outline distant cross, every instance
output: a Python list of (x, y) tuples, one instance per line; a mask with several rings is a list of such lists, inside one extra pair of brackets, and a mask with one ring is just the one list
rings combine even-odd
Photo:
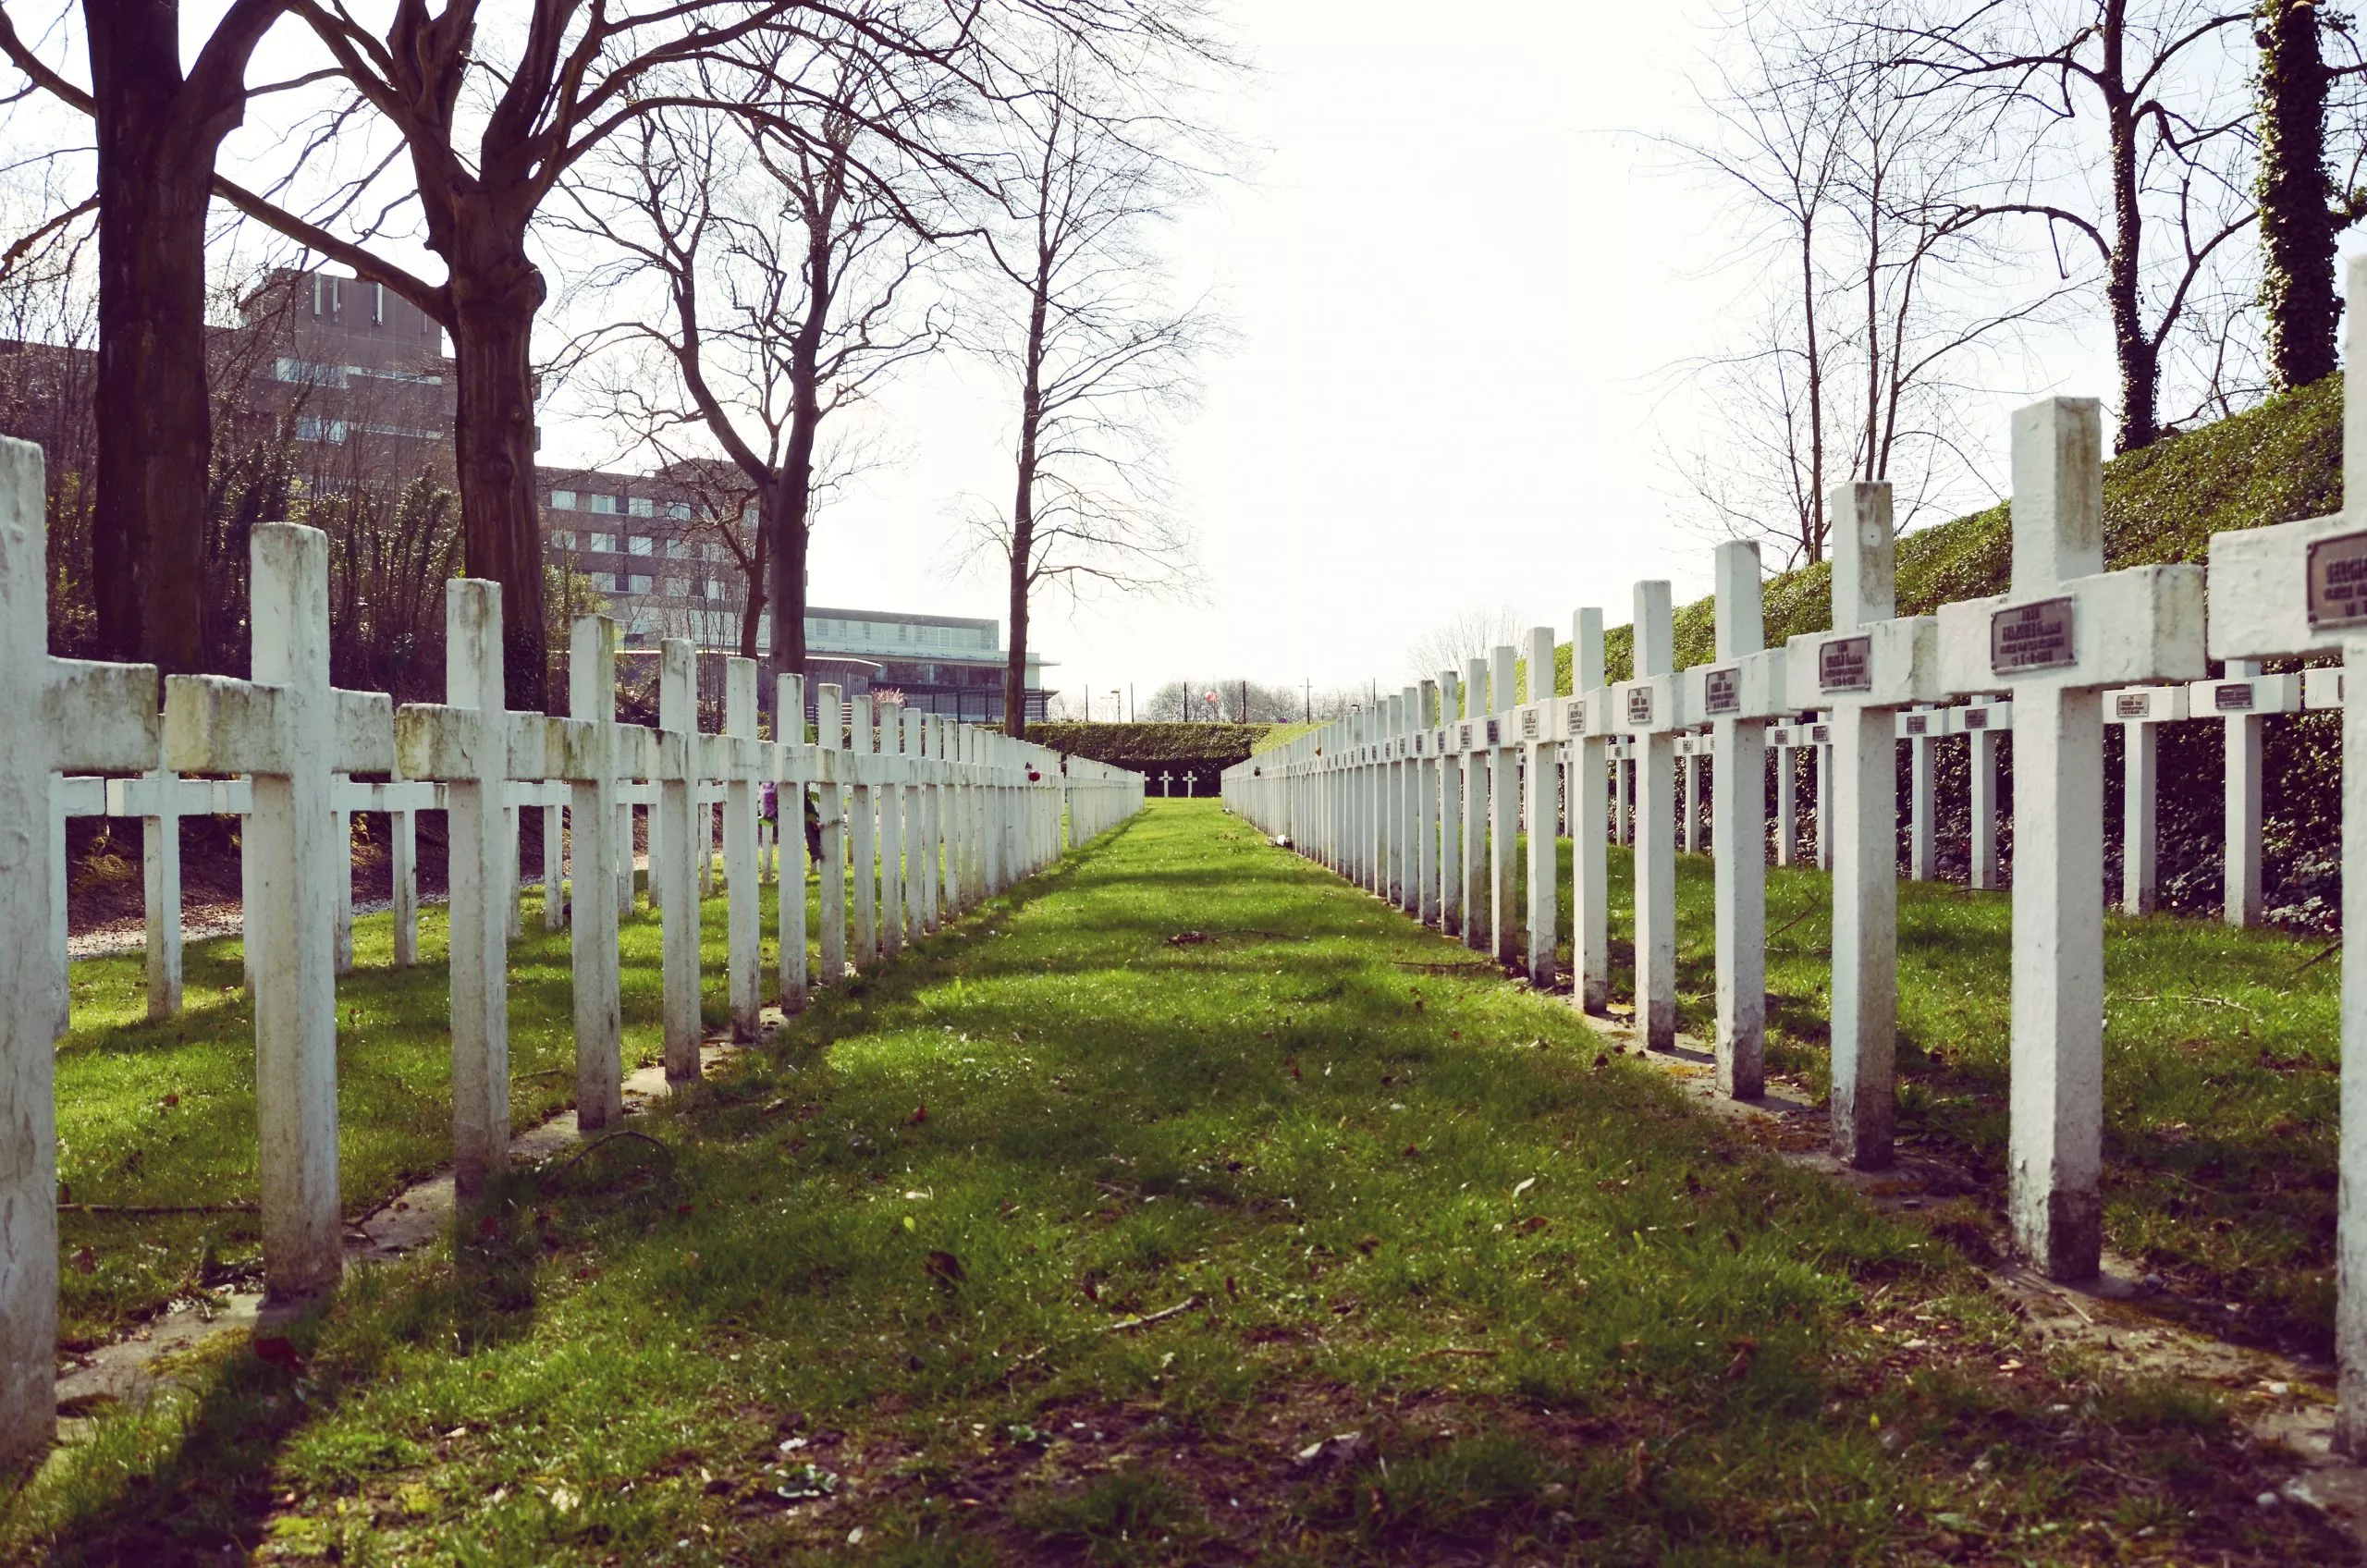
[(55, 1378), (58, 1281), (54, 1071), (55, 1028), (67, 980), (52, 954), (51, 782), (57, 772), (76, 767), (144, 773), (159, 766), (154, 668), (67, 661), (49, 655), (44, 482), (41, 449), (30, 443), (0, 438), (0, 1463), (41, 1452), (55, 1434)]
[(2189, 716), (2190, 692), (2187, 686), (2145, 686), (2114, 689), (2103, 693), (2103, 718), (2123, 729), (2123, 853), (2122, 910), (2127, 914), (2140, 916), (2154, 913), (2158, 884), (2158, 734), (2161, 724), (2185, 721)]
[(1159, 777), (1162, 787), (1161, 793), (1163, 799), (1170, 794), (1170, 788), (1173, 777), (1164, 769)]
[(1604, 681), (1602, 611), (1589, 607), (1574, 612), (1572, 666), (1574, 695), (1564, 700), (1563, 729), (1569, 752), (1568, 827), (1573, 842), (1573, 998), (1585, 1012), (1603, 1014), (1609, 1003), (1608, 873), (1607, 809), (1612, 695)]
[(1633, 679), (1613, 688), (1612, 723), (1633, 740), (1637, 757), (1635, 849), (1635, 966), (1637, 1029), (1649, 1049), (1673, 1049), (1676, 1035), (1675, 989), (1674, 815), (1676, 807), (1674, 736), (1687, 727), (1682, 709), (1683, 686), (1674, 673), (1673, 612), (1669, 582), (1656, 580), (1635, 584)]
[(2226, 659), (2223, 679), (2191, 684), (2189, 709), (2195, 717), (2219, 717), (2224, 721), (2225, 802), (2224, 918), (2228, 925), (2242, 926), (2258, 925), (2263, 917), (2262, 855), (2263, 777), (2264, 730), (2266, 716), (2301, 709), (2303, 677), (2295, 674), (2265, 675), (2258, 671), (2256, 660)]
[(341, 1269), (333, 909), (335, 878), (350, 873), (350, 845), (337, 841), (332, 780), (337, 771), (391, 773), (395, 766), (390, 700), (385, 695), (330, 687), (326, 536), (309, 527), (276, 522), (256, 525), (251, 535), (251, 680), (176, 676), (166, 681), (164, 766), (184, 772), (251, 774), (254, 811), (247, 820), (248, 874), (244, 940), (253, 956), (256, 1083), (264, 1246), (267, 1282), (275, 1296), (306, 1294), (336, 1283)]
[(1187, 796), (1196, 795), (1196, 773), (1188, 771), (1181, 777), (1187, 786)]
[(663, 852), (652, 858), (653, 884), (660, 883), (663, 1050), (666, 1075), (669, 1083), (692, 1082), (701, 1076), (702, 1027), (699, 995), (700, 901), (698, 888), (698, 863), (706, 860), (711, 829), (706, 813), (693, 809), (697, 787), (704, 777), (705, 738), (699, 730), (696, 694), (696, 648), (689, 639), (668, 638), (661, 645), (657, 829), (651, 837)]
[(2013, 422), (2013, 591), (2005, 595), (1942, 606), (1943, 684), (1954, 694), (2012, 691), (2015, 705), (2012, 1020), (2010, 1050), (2009, 1216), (2016, 1245), (2056, 1280), (2091, 1278), (2100, 1264), (2103, 1101), (2102, 689), (2125, 682), (2199, 679), (2203, 673), (2203, 569), (2163, 565), (2103, 572), (2101, 416), (2095, 399), (2056, 398), (2017, 410)]
[(779, 998), (784, 1012), (794, 1016), (805, 1007), (810, 985), (804, 893), (807, 856), (803, 817), (806, 790), (816, 773), (816, 749), (807, 741), (804, 719), (804, 678), (797, 675), (776, 676), (775, 729), (775, 839)]
[(252, 787), (247, 780), (190, 779), (166, 769), (154, 769), (137, 778), (106, 780), (106, 815), (141, 818), (148, 1017), (159, 1019), (178, 1014), (183, 1004), (182, 896), (179, 823), (185, 815), (246, 815), (252, 805)]
[(727, 891), (727, 990), (734, 1040), (745, 1043), (757, 1039), (761, 1010), (761, 890), (756, 872), (756, 817), (759, 786), (774, 771), (768, 745), (756, 740), (759, 667), (754, 659), (733, 656), (725, 660), (725, 736), (717, 746), (725, 780), (724, 816), (724, 853)]

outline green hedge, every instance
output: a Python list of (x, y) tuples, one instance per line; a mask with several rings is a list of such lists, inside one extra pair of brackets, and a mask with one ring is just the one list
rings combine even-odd
[(1145, 722), (1122, 724), (1045, 723), (1030, 726), (1027, 739), (1069, 754), (1141, 771), (1149, 768), (1211, 765), (1226, 767), (1249, 756), (1271, 726), (1257, 724)]

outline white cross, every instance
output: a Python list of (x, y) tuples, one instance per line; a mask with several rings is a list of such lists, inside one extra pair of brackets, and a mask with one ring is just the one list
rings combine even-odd
[(1934, 742), (1947, 731), (1945, 711), (1927, 705), (1895, 714), (1896, 740), (1907, 743), (1909, 753), (1909, 880), (1930, 881), (1935, 874), (1934, 773)]
[(1188, 771), (1181, 776), (1187, 786), (1187, 797), (1195, 794), (1196, 783), (1196, 772)]
[(852, 771), (847, 748), (848, 707), (837, 684), (817, 685), (818, 766), (816, 774), (819, 833), (822, 859), (818, 901), (821, 927), (818, 938), (819, 983), (833, 986), (842, 984), (847, 971), (847, 787), (840, 781)]
[(2013, 423), (2013, 589), (2009, 594), (1942, 607), (1943, 683), (1954, 694), (2012, 691), (2016, 707), (2009, 1209), (2016, 1243), (2056, 1280), (2086, 1279), (2097, 1271), (2101, 1244), (2100, 1165), (2103, 1108), (2102, 689), (2131, 681), (2199, 679), (2203, 672), (2203, 571), (2196, 566), (2155, 566), (2103, 573), (2101, 417), (2095, 399), (2056, 398), (2016, 411)]
[(901, 949), (905, 933), (903, 899), (904, 782), (908, 772), (902, 754), (903, 732), (901, 704), (882, 702), (878, 705), (877, 782), (873, 793), (879, 822), (879, 918), (880, 949), (883, 959), (892, 959)]
[(2191, 716), (2222, 717), (2225, 728), (2225, 852), (2223, 888), (2224, 918), (2229, 925), (2257, 925), (2263, 917), (2262, 860), (2263, 756), (2266, 716), (2301, 711), (2304, 681), (2300, 675), (2262, 675), (2253, 660), (2227, 659), (2222, 680), (2194, 682), (2189, 689)]
[(902, 917), (907, 941), (917, 942), (929, 927), (928, 900), (925, 890), (926, 868), (934, 855), (927, 814), (928, 784), (935, 775), (935, 760), (926, 754), (925, 714), (908, 704), (901, 713), (903, 767), (904, 864), (903, 869)]
[(580, 616), (571, 626), (569, 672), (570, 721), (565, 728), (564, 756), (553, 759), (555, 775), (570, 782), (574, 896), (569, 902), (577, 1080), (578, 1133), (592, 1133), (612, 1126), (622, 1117), (619, 901), (606, 893), (620, 877), (629, 891), (632, 868), (629, 806), (619, 804), (627, 781), (656, 771), (656, 738), (644, 728), (619, 724), (616, 719), (615, 663), (623, 628), (609, 616)]
[[(1453, 670), (1439, 672), (1438, 728), (1432, 741), (1438, 760), (1438, 927), (1441, 932), (1459, 936), (1463, 928), (1466, 876), (1464, 868), (1463, 828), (1465, 815), (1465, 764), (1461, 748), (1450, 743), (1462, 726), (1463, 682)], [(1330, 853), (1328, 837), (1323, 852)], [(1328, 834), (1328, 827), (1318, 831)]]
[(2190, 692), (2186, 685), (2127, 687), (2107, 691), (2103, 696), (2104, 721), (2120, 726), (2124, 730), (2123, 807), (2123, 912), (2133, 916), (2150, 914), (2155, 910), (2158, 877), (2158, 726), (2185, 721), (2189, 716)]
[(1690, 725), (1684, 709), (1684, 683), (1674, 672), (1673, 609), (1668, 582), (1637, 582), (1634, 592), (1634, 679), (1613, 687), (1612, 722), (1632, 741), (1637, 760), (1635, 796), (1635, 987), (1637, 1025), (1649, 1049), (1670, 1050), (1675, 1042), (1674, 736)]
[(1574, 612), (1572, 651), (1573, 696), (1561, 700), (1564, 718), (1559, 729), (1569, 748), (1568, 827), (1573, 842), (1573, 1000), (1583, 1011), (1600, 1015), (1607, 1010), (1610, 991), (1608, 911), (1607, 774), (1612, 694), (1604, 680), (1603, 620), (1601, 609), (1589, 607)]
[(1509, 969), (1519, 962), (1514, 883), (1516, 840), (1520, 828), (1519, 747), (1514, 717), (1518, 650), (1508, 644), (1499, 644), (1491, 651), (1489, 687), (1489, 717), (1485, 720), (1490, 748), (1485, 757), (1488, 778), (1489, 933), (1495, 962)]
[(727, 893), (727, 979), (733, 1038), (743, 1043), (755, 1040), (759, 1031), (761, 1001), (761, 892), (756, 873), (755, 833), (758, 787), (776, 766), (767, 746), (756, 739), (759, 668), (755, 660), (734, 656), (725, 662), (725, 753), (724, 850)]
[(1717, 545), (1714, 560), (1715, 664), (1686, 671), (1686, 712), (1711, 725), (1713, 877), (1715, 886), (1716, 1067), (1719, 1090), (1735, 1098), (1758, 1099), (1764, 1086), (1765, 790), (1767, 722), (1788, 712), (1786, 650), (1765, 648), (1760, 564), (1756, 544), (1732, 540)]
[[(2367, 1451), (2367, 704), (2344, 703), (2350, 674), (2367, 670), (2367, 399), (2349, 398), (2345, 417), (2345, 510), (2332, 516), (2212, 536), (2209, 556), (2209, 655), (2226, 661), (2339, 653), (2339, 669), (2306, 671), (2309, 700), (2342, 707), (2342, 976), (2340, 1008), (2340, 1130), (2336, 1273), (2339, 1292), (2336, 1314), (2338, 1395), (2334, 1448), (2354, 1457)], [(2367, 352), (2367, 267), (2356, 256), (2348, 263), (2347, 351), (2353, 363)]]
[(51, 954), (51, 778), (63, 768), (92, 768), (141, 773), (159, 765), (154, 668), (56, 660), (48, 654), (47, 571), (43, 474), (40, 448), (30, 443), (0, 439), (0, 631), (6, 678), (0, 685), (0, 1463), (40, 1452), (54, 1436), (57, 1281), (54, 1047), (66, 976)]
[(1895, 709), (1938, 697), (1937, 624), (1931, 617), (1895, 617), (1895, 551), (1889, 485), (1861, 483), (1834, 486), (1829, 498), (1833, 556), (1833, 631), (1792, 637), (1785, 673), (1794, 707), (1827, 706), (1833, 757), (1831, 796), (1819, 792), (1819, 836), (1834, 850), (1831, 1023), (1833, 1153), (1859, 1169), (1880, 1169), (1891, 1163), (1895, 1123), (1896, 820)]
[(1968, 766), (1969, 853), (1968, 886), (1974, 890), (1993, 890), (1999, 884), (1996, 823), (1998, 736), (2012, 729), (2012, 703), (1983, 696), (1945, 711), (1947, 733), (1967, 736), (1969, 748)]
[(1532, 986), (1548, 988), (1556, 979), (1559, 866), (1558, 841), (1562, 803), (1559, 751), (1553, 719), (1555, 709), (1555, 639), (1551, 627), (1535, 627), (1527, 632), (1527, 662), (1530, 700), (1518, 710), (1516, 727), (1525, 787), (1527, 849), (1527, 965)]
[(805, 790), (817, 778), (819, 749), (805, 741), (803, 678), (795, 674), (776, 677), (776, 832), (779, 862), (777, 876), (780, 1003), (785, 1012), (793, 1015), (804, 1010), (810, 986), (804, 895), (807, 849), (803, 829)]
[(111, 816), (141, 818), (143, 827), (143, 871), (148, 1017), (155, 1020), (178, 1014), (183, 1004), (182, 905), (179, 822), (184, 815), (245, 815), (252, 807), (251, 783), (244, 779), (192, 779), (162, 768), (134, 778), (106, 780), (106, 814)]
[(707, 833), (694, 828), (695, 789), (705, 778), (705, 747), (698, 725), (695, 645), (689, 639), (668, 638), (660, 646), (658, 793), (653, 835), (652, 888), (660, 888), (663, 1047), (666, 1076), (670, 1084), (698, 1080), (702, 1072), (699, 958), (701, 922), (697, 865)]
[(507, 937), (517, 857), (508, 816), (510, 781), (546, 775), (549, 740), (543, 716), (509, 712), (505, 705), (503, 608), (497, 582), (463, 577), (447, 582), (446, 704), (407, 704), (396, 715), (397, 746), (404, 777), (447, 784), (449, 1010), (451, 1029), (455, 1186), (460, 1197), (473, 1197), (508, 1163), (510, 1091), (507, 979)]
[(1172, 776), (1164, 769), (1159, 778), (1162, 787), (1161, 793), (1164, 799), (1169, 793), (1169, 787), (1171, 782)]
[(69, 933), (67, 857), (67, 822), (74, 817), (97, 817), (106, 814), (105, 780), (98, 777), (63, 777), (52, 780), (50, 824), (53, 920), (51, 936), (55, 976), (56, 1035), (63, 1035), (70, 1026)]
[[(1415, 844), (1412, 873), (1416, 887), (1410, 908), (1416, 918), (1429, 926), (1439, 927), (1441, 920), (1441, 773), (1446, 763), (1438, 746), (1441, 681), (1434, 677), (1421, 680), (1416, 690), (1416, 758), (1413, 789), (1415, 799), (1411, 818)], [(1297, 840), (1292, 826), (1286, 824), (1282, 836)]]
[[(398, 968), (410, 968), (417, 963), (418, 902), (416, 870), (416, 815), (423, 811), (444, 809), (445, 796), (441, 786), (425, 780), (361, 783), (342, 778), (334, 790), (346, 811), (375, 811), (389, 816), (393, 963)], [(351, 929), (350, 879), (349, 875), (338, 905), (340, 926), (337, 949), (341, 974), (351, 968), (350, 933)]]
[(333, 880), (350, 868), (350, 848), (336, 841), (332, 778), (336, 771), (393, 772), (395, 765), (390, 701), (385, 694), (335, 690), (329, 683), (326, 537), (311, 527), (268, 522), (255, 526), (251, 537), (251, 680), (176, 676), (166, 681), (164, 766), (182, 772), (252, 774), (253, 810), (246, 827), (249, 854), (244, 939), (254, 956), (256, 1083), (265, 1273), (274, 1294), (295, 1295), (327, 1288), (339, 1277), (342, 1255), (338, 1189)]

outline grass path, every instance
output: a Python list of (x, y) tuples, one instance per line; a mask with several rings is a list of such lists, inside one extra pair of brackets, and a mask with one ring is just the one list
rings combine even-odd
[(817, 1008), (699, 1092), (636, 1121), (667, 1146), (612, 1143), (564, 1170), (516, 1175), (448, 1245), (358, 1279), (300, 1342), (300, 1369), (225, 1353), (188, 1390), (99, 1421), (92, 1439), (0, 1504), (0, 1556), (67, 1562), (213, 1561), (226, 1545), (288, 1562), (2345, 1562), (2348, 1549), (2299, 1511), (2253, 1505), (2280, 1472), (2236, 1435), (2209, 1390), (2123, 1383), (2031, 1342), (1944, 1241), (1738, 1146), (1647, 1067), (1604, 1057), (1562, 1003), (1530, 995), (1202, 802), (1167, 802)]

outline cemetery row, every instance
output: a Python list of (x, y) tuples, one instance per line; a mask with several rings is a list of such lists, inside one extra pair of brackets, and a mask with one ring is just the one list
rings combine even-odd
[[(1610, 997), (1606, 874), (1613, 793), (1634, 841), (1635, 992), (1638, 1033), (1650, 1049), (1672, 1047), (1676, 1032), (1675, 866), (1679, 754), (1706, 754), (1717, 780), (1763, 781), (1710, 792), (1715, 901), (1716, 1074), (1722, 1093), (1754, 1099), (1763, 1089), (1767, 770), (1769, 748), (1820, 747), (1818, 853), (1832, 871), (1831, 1140), (1834, 1155), (1864, 1169), (1890, 1163), (1895, 1109), (1897, 742), (1914, 741), (1912, 869), (1929, 875), (1930, 740), (1951, 730), (1971, 737), (1975, 887), (1995, 885), (1995, 736), (2010, 725), (2015, 740), (2008, 1217), (2016, 1246), (2055, 1279), (2095, 1275), (2102, 1249), (2103, 725), (2129, 724), (2128, 901), (2150, 902), (2151, 745), (2155, 727), (2196, 711), (2231, 716), (2228, 917), (2258, 918), (2260, 716), (2312, 700), (2339, 706), (2347, 674), (2367, 664), (2367, 516), (2339, 515), (2213, 536), (2208, 563), (2103, 570), (2101, 410), (2094, 399), (2054, 398), (2017, 411), (2012, 426), (2012, 580), (2006, 594), (1896, 616), (1888, 486), (1849, 484), (1832, 492), (1833, 629), (1764, 647), (1757, 547), (1732, 542), (1716, 549), (1714, 662), (1674, 669), (1669, 584), (1636, 585), (1634, 679), (1605, 680), (1600, 610), (1579, 609), (1572, 624), (1572, 694), (1515, 703), (1518, 650), (1508, 646), (1228, 770), (1222, 790), (1231, 808), (1405, 911), (1550, 985), (1555, 978), (1559, 822), (1573, 839), (1573, 1000), (1600, 1013)], [(2339, 1439), (2349, 1452), (2367, 1446), (2367, 713), (2345, 706), (2345, 871), (2341, 1183), (2337, 1222)], [(2258, 661), (2331, 654), (2344, 662), (2308, 681), (2255, 674)], [(2367, 261), (2350, 270), (2352, 349), (2367, 353)], [(2346, 421), (2346, 470), (2367, 474), (2367, 406)], [(1777, 770), (1778, 854), (1793, 844), (1791, 768)], [(1555, 669), (1554, 634), (1528, 633), (1527, 670)], [(1527, 909), (1514, 910), (1516, 844), (1527, 831)]]
[[(729, 1004), (735, 1037), (754, 1037), (762, 1001), (759, 795), (779, 789), (791, 829), (779, 837), (779, 1005), (798, 1011), (813, 986), (836, 984), (1123, 820), (1143, 802), (1140, 776), (890, 705), (844, 702), (835, 686), (818, 687), (819, 734), (779, 741), (759, 739), (756, 664), (729, 660), (722, 733), (699, 731), (693, 644), (665, 643), (656, 728), (616, 720), (617, 622), (590, 615), (572, 627), (568, 717), (505, 711), (499, 588), (480, 579), (448, 583), (447, 703), (394, 707), (387, 696), (329, 685), (325, 536), (296, 524), (261, 524), (252, 534), (252, 680), (171, 677), (159, 713), (154, 668), (60, 660), (48, 655), (43, 462), (37, 447), (0, 441), (0, 631), (8, 647), (0, 698), (0, 1463), (40, 1448), (53, 1434), (57, 1261), (54, 1043), (64, 1023), (62, 814), (93, 790), (148, 822), (152, 1009), (178, 1005), (178, 923), (172, 871), (178, 814), (242, 814), (245, 942), (253, 1007), (263, 1253), (268, 1290), (280, 1298), (325, 1290), (340, 1274), (336, 975), (350, 962), (350, 812), (389, 811), (402, 862), (415, 812), (441, 804), (449, 828), (449, 996), (456, 1187), (471, 1196), (508, 1162), (509, 1128), (507, 950), (517, 913), (515, 818), (521, 808), (546, 811), (546, 919), (556, 919), (560, 814), (571, 856), (570, 922), (579, 1129), (596, 1133), (622, 1116), (619, 922), (633, 893), (632, 809), (651, 815), (650, 897), (661, 913), (664, 1056), (669, 1080), (700, 1073), (699, 891), (716, 804), (720, 803), (727, 900)], [(805, 839), (793, 816), (808, 788), (819, 797), (819, 963), (809, 973)], [(397, 909), (399, 962), (415, 960), (414, 909)], [(805, 711), (801, 678), (781, 678), (776, 713)], [(102, 788), (61, 774), (115, 775)]]

